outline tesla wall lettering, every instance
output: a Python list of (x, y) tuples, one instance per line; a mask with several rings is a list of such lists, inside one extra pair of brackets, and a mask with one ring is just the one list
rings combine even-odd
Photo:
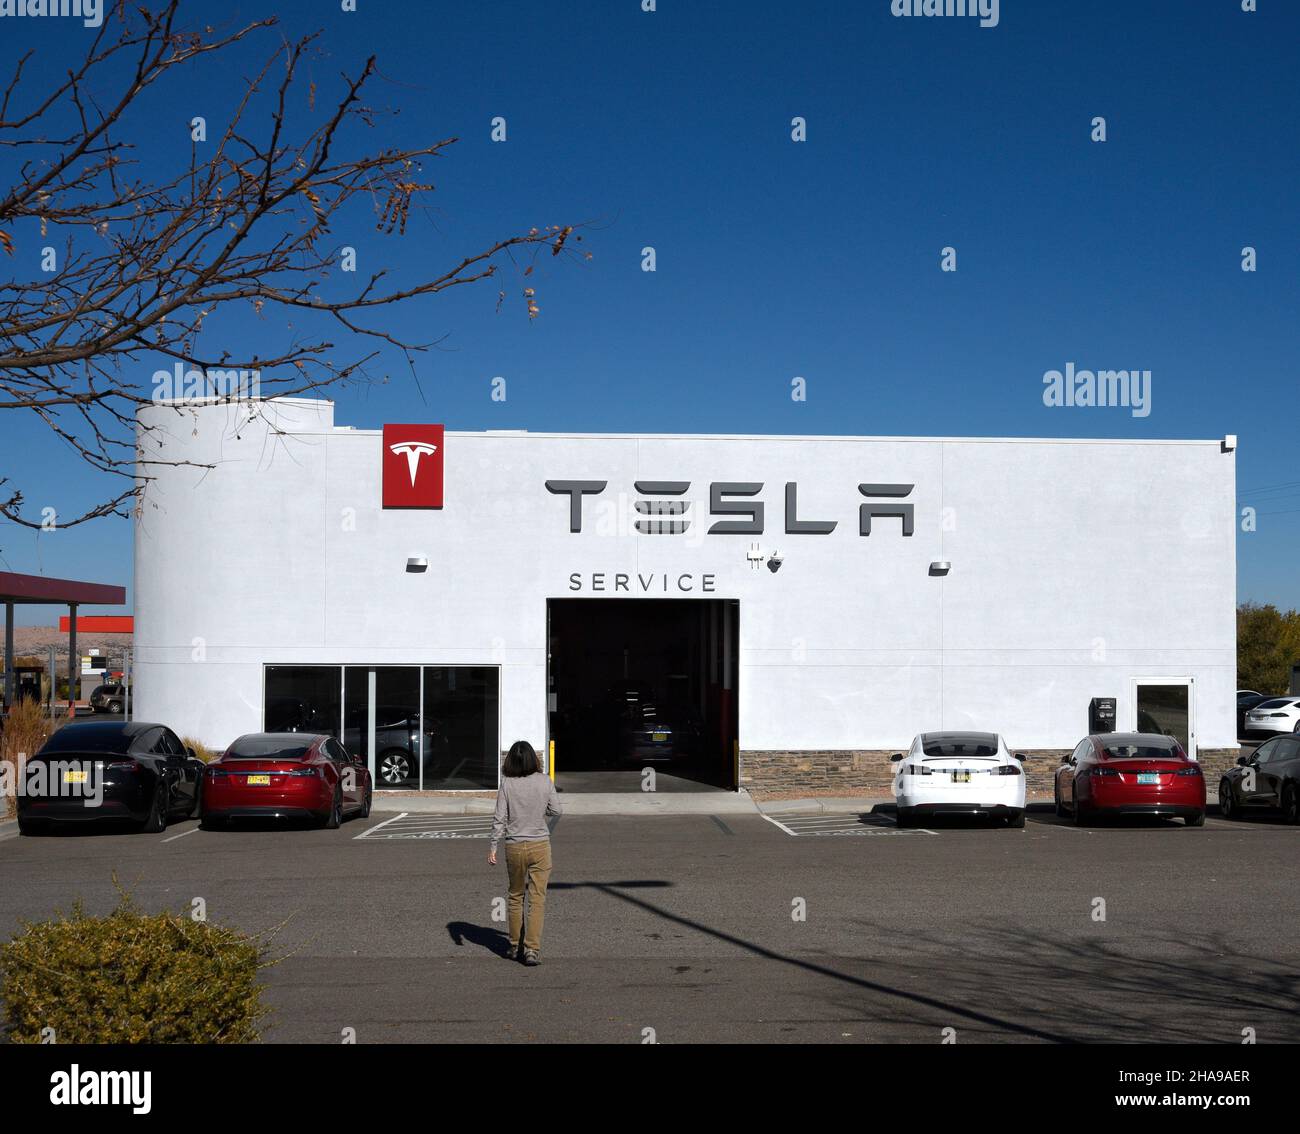
[[(764, 487), (762, 482), (725, 481), (709, 484), (709, 516), (718, 518), (707, 529), (709, 534), (759, 535), (765, 531), (765, 503), (758, 498)], [(638, 517), (635, 527), (639, 533), (653, 535), (686, 533), (692, 524), (691, 502), (683, 498), (691, 486), (688, 481), (636, 481), (633, 486), (642, 497), (634, 505)], [(914, 488), (913, 484), (869, 482), (857, 485), (859, 494), (868, 499), (859, 505), (858, 535), (871, 536), (873, 518), (899, 518), (903, 537), (914, 534), (914, 504), (906, 500)], [(555, 479), (544, 482), (549, 493), (569, 497), (569, 531), (575, 533), (582, 532), (584, 499), (604, 492), (609, 482), (601, 480)], [(839, 520), (799, 518), (796, 481), (784, 485), (784, 533), (789, 534), (830, 534), (838, 526)]]

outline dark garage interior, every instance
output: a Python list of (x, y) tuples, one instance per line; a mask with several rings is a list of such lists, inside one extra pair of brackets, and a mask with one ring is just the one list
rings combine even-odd
[(548, 702), (551, 740), (555, 743), (556, 784), (561, 791), (642, 791), (646, 768), (653, 768), (656, 791), (734, 790), (736, 784), (738, 603), (734, 600), (626, 598), (549, 599), (548, 604)]

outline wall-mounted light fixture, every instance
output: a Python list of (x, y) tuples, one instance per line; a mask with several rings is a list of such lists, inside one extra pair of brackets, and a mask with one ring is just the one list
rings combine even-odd
[(1237, 435), (1226, 435), (1223, 440), (1221, 446), (1221, 451), (1225, 453), (1232, 452), (1237, 448), (1238, 440)]
[(422, 556), (412, 556), (407, 559), (406, 566), (407, 573), (418, 573), (426, 571), (428, 567), (428, 561), (426, 557)]
[(950, 561), (944, 560), (936, 560), (931, 562), (929, 569), (929, 574), (933, 576), (940, 576), (947, 575), (951, 569), (951, 565)]

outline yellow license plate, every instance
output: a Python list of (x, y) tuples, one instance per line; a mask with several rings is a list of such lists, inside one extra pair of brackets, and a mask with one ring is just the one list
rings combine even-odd
[(952, 783), (970, 783), (970, 771), (952, 771)]
[(665, 742), (668, 738), (668, 734), (665, 732), (652, 733), (652, 741), (657, 742)]
[(65, 770), (63, 774), (63, 782), (68, 783), (83, 784), (88, 782), (88, 773), (83, 770), (78, 771), (72, 770)]
[(251, 786), (269, 786), (271, 781), (269, 775), (257, 775), (249, 774), (246, 780), (247, 784)]

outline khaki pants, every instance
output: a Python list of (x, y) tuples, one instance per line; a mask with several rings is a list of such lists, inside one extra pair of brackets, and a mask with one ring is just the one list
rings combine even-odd
[[(508, 877), (508, 930), (511, 951), (517, 950), (522, 927), (524, 949), (540, 951), (547, 887), (552, 868), (549, 838), (534, 841), (505, 843)], [(529, 898), (526, 923), (524, 917), (524, 897), (526, 887)]]

